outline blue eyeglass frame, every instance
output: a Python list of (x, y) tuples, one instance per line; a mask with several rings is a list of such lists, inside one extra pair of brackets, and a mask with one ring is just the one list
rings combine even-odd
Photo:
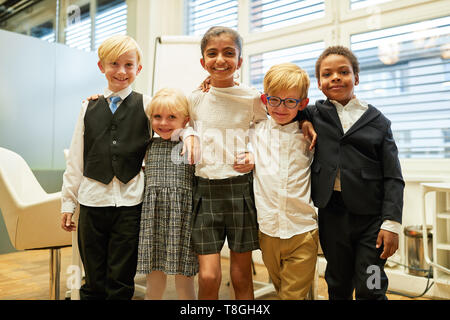
[[(267, 96), (267, 94), (266, 93), (266, 98), (268, 102), (268, 104), (272, 107), (278, 107), (283, 103), (287, 108), (292, 109), (297, 108), (298, 104), (302, 101), (302, 99), (298, 99), (292, 98), (281, 99), (280, 97), (274, 96)], [(287, 106), (285, 103), (286, 99), (287, 101), (288, 99), (297, 101), (296, 102), (296, 105), (292, 107)], [(280, 103), (278, 105), (274, 106), (270, 104), (270, 99), (272, 98), (276, 98), (280, 100)]]

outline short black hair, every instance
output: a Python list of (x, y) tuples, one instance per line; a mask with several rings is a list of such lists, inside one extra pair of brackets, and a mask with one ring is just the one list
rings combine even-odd
[(350, 62), (351, 63), (354, 74), (357, 75), (359, 74), (359, 63), (357, 58), (351, 50), (344, 46), (339, 45), (335, 46), (331, 46), (325, 49), (319, 57), (316, 62), (315, 67), (315, 75), (318, 81), (320, 78), (320, 67), (323, 60), (328, 56), (334, 54), (343, 56), (347, 58)]

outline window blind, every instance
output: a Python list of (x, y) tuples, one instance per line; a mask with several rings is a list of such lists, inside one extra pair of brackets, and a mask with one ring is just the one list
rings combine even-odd
[(127, 31), (127, 6), (126, 2), (121, 0), (122, 1), (115, 1), (107, 5), (98, 8), (98, 11), (95, 20), (95, 49), (97, 49), (104, 40), (109, 37), (116, 34), (121, 34), (125, 35)]
[(360, 83), (355, 90), (358, 97), (372, 104), (383, 112), (392, 122), (392, 130), (398, 146), (400, 157), (405, 158), (450, 158), (450, 17), (435, 19), (351, 36), (351, 48), (359, 59), (360, 67)]
[(186, 0), (186, 34), (201, 36), (211, 27), (217, 25), (229, 27), (237, 30), (238, 24), (238, 0)]
[(91, 20), (89, 10), (89, 4), (88, 4), (80, 8), (80, 15), (79, 19), (74, 20), (74, 22), (68, 25), (65, 29), (65, 44), (70, 47), (77, 48), (81, 50), (90, 51), (91, 49)]
[(250, 31), (265, 31), (288, 26), (316, 19), (323, 17), (325, 13), (325, 6), (324, 1), (316, 0), (251, 0), (250, 5)]
[(95, 51), (105, 39), (115, 34), (126, 34), (127, 28), (127, 6), (125, 0), (116, 0), (114, 1), (101, 1), (105, 4), (99, 4), (95, 18), (94, 39), (91, 39), (92, 29), (91, 16), (89, 12), (89, 4), (81, 8), (81, 16), (78, 23), (75, 23), (69, 26), (65, 30), (65, 35), (66, 43), (68, 46), (87, 51), (91, 51), (93, 40)]
[(263, 81), (265, 73), (269, 70), (270, 67), (276, 64), (287, 62), (291, 62), (297, 65), (307, 72), (310, 78), (310, 85), (309, 96), (311, 104), (318, 99), (323, 99), (323, 95), (317, 86), (317, 81), (315, 77), (315, 63), (318, 57), (325, 48), (324, 42), (317, 42), (315, 43), (307, 44), (259, 54), (250, 56), (250, 82), (252, 86), (263, 92)]

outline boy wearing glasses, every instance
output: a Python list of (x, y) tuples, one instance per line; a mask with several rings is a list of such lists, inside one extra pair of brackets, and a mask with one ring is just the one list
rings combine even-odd
[(309, 149), (310, 144), (303, 135), (295, 118), (298, 112), (306, 107), (309, 101), (307, 97), (310, 81), (307, 73), (296, 65), (291, 63), (284, 63), (273, 66), (266, 74), (264, 80), (264, 94), (261, 98), (267, 107), (270, 118), (258, 123), (250, 136), (254, 152), (255, 161), (254, 178), (254, 190), (259, 229), (260, 246), (264, 263), (280, 299), (287, 300), (305, 299), (311, 287), (315, 272), (318, 247), (317, 215), (311, 199), (310, 186), (310, 167), (314, 155)]

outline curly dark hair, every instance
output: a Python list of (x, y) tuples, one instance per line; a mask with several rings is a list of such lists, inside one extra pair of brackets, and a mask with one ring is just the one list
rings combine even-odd
[(346, 57), (350, 62), (351, 63), (354, 74), (357, 75), (359, 74), (359, 63), (357, 58), (351, 50), (344, 46), (338, 45), (336, 46), (331, 46), (325, 49), (319, 57), (316, 62), (315, 67), (315, 75), (317, 79), (320, 79), (320, 67), (323, 60), (328, 56), (332, 54), (340, 55)]

